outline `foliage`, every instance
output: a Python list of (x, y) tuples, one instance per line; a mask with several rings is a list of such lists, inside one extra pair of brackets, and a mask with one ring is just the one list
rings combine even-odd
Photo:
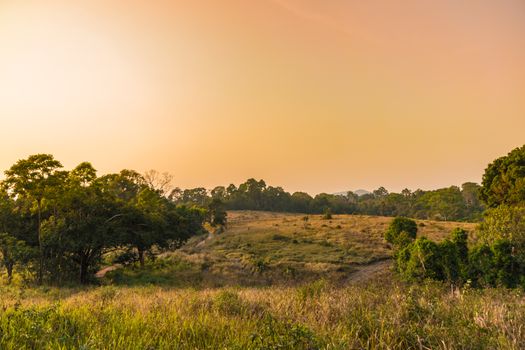
[(488, 207), (494, 208), (503, 204), (512, 206), (515, 205), (525, 204), (525, 145), (512, 151), (507, 155), (499, 158), (492, 162), (487, 168), (483, 176), (482, 187), (480, 193), (481, 199), (486, 203)]
[(209, 220), (212, 227), (218, 227), (221, 231), (224, 230), (227, 225), (227, 213), (223, 201), (218, 197), (213, 197), (208, 207), (210, 219)]
[(525, 347), (525, 336), (522, 330), (525, 319), (525, 300), (522, 292), (503, 289), (467, 290), (451, 293), (449, 286), (437, 283), (413, 285), (382, 280), (366, 286), (350, 286), (328, 289), (312, 302), (303, 303), (297, 301), (298, 288), (273, 288), (204, 289), (164, 289), (152, 287), (102, 287), (83, 290), (31, 289), (22, 290), (2, 288), (0, 295), (0, 349), (160, 349), (303, 349), (521, 349)]
[(449, 221), (476, 221), (480, 219), (483, 207), (478, 198), (479, 185), (472, 183), (465, 183), (461, 189), (455, 186), (431, 191), (418, 190), (413, 192), (407, 189), (399, 193), (389, 193), (383, 186), (369, 194), (359, 196), (352, 192), (348, 192), (344, 194), (332, 194), (322, 193), (313, 197), (303, 192), (288, 193), (280, 187), (269, 186), (262, 180), (249, 179), (237, 187), (232, 184), (227, 187), (219, 186), (208, 192), (202, 187), (183, 190), (177, 188), (171, 192), (171, 198), (177, 203), (181, 204), (208, 205), (213, 201), (222, 201), (226, 210), (259, 210), (277, 212), (286, 212), (310, 214), (326, 214), (326, 210), (333, 214), (360, 214), (390, 216), (403, 216), (421, 219), (433, 219)]
[(62, 166), (52, 155), (40, 154), (19, 161), (8, 170), (0, 191), (0, 249), (3, 264), (11, 281), (14, 268), (30, 269), (38, 283), (48, 282), (60, 285), (69, 281), (89, 282), (101, 261), (103, 254), (110, 250), (136, 250), (140, 262), (144, 266), (144, 256), (160, 249), (178, 247), (192, 235), (202, 232), (205, 218), (205, 209), (180, 207), (164, 195), (164, 190), (152, 187), (148, 183), (165, 188), (166, 181), (157, 182), (151, 172), (147, 182), (143, 176), (132, 170), (124, 170), (119, 173), (97, 177), (96, 171), (90, 163), (83, 162), (71, 171), (60, 170)]
[(332, 217), (332, 212), (330, 208), (326, 208), (323, 215), (323, 219), (326, 220), (330, 220), (334, 217)]
[(395, 245), (402, 246), (406, 245), (416, 238), (417, 232), (418, 231), (417, 224), (414, 220), (402, 217), (397, 217), (393, 219), (385, 233), (385, 240), (390, 243)]
[(508, 239), (518, 246), (525, 248), (525, 206), (514, 206), (502, 205), (498, 207), (488, 209), (485, 213), (479, 231), (480, 239), (484, 242), (490, 244), (497, 240), (504, 239)]
[(495, 287), (499, 286), (513, 288), (523, 283), (523, 274), (525, 267), (516, 256), (512, 242), (507, 239), (499, 239), (490, 244), (484, 243), (477, 244), (469, 250), (467, 243), (468, 235), (465, 230), (457, 228), (452, 233), (450, 237), (439, 243), (434, 242), (424, 237), (418, 238), (412, 243), (401, 248), (395, 253), (397, 270), (404, 279), (414, 281), (429, 279), (444, 281), (457, 285), (461, 285), (467, 281), (475, 287)]

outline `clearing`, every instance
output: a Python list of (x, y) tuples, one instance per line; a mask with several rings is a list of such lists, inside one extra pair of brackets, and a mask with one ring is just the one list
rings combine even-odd
[[(313, 281), (322, 278), (341, 284), (361, 282), (389, 275), (391, 249), (382, 237), (392, 218), (360, 215), (333, 215), (332, 219), (326, 220), (320, 215), (314, 215), (245, 211), (233, 211), (228, 213), (228, 229), (220, 234), (207, 234), (192, 238), (183, 248), (176, 252), (162, 254), (156, 261), (148, 264), (144, 270), (133, 267), (108, 272), (108, 278), (118, 284), (156, 284), (180, 286), (215, 287), (240, 285), (245, 286), (292, 285)], [(418, 235), (440, 240), (447, 236), (456, 226), (473, 233), (477, 224), (467, 223), (418, 220)]]

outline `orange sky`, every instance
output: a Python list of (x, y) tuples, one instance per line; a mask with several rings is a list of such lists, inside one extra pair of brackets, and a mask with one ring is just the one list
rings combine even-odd
[(18, 159), (37, 153), (52, 153), (68, 167), (89, 159), (102, 174), (128, 168), (144, 171), (151, 168), (172, 173), (179, 187), (227, 185), (255, 176), (291, 191), (305, 190), (313, 194), (361, 188), (373, 189), (382, 185), (393, 191), (406, 187), (429, 189), (479, 180), (487, 163), (525, 142), (525, 2), (521, 0), (401, 0), (254, 0), (152, 1), (92, 0), (88, 1), (0, 0), (0, 169), (6, 169)]

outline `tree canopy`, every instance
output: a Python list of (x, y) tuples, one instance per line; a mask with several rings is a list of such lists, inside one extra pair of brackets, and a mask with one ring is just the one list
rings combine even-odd
[(19, 161), (5, 172), (6, 176), (0, 187), (0, 244), (1, 262), (11, 280), (15, 268), (19, 267), (21, 274), (30, 280), (34, 275), (38, 283), (45, 282), (59, 284), (69, 281), (89, 282), (101, 260), (103, 254), (109, 251), (131, 251), (138, 261), (144, 265), (144, 255), (169, 247), (177, 247), (190, 237), (203, 231), (203, 224), (206, 217), (206, 209), (193, 205), (189, 206), (177, 204), (166, 195), (168, 176), (159, 177), (151, 171), (145, 177), (135, 171), (126, 169), (118, 173), (98, 177), (95, 168), (86, 161), (69, 171), (62, 170), (62, 165), (49, 154), (33, 155)]

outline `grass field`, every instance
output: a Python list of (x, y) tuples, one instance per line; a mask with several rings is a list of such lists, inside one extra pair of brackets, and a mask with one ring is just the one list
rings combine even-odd
[[(229, 213), (229, 224), (226, 232), (195, 237), (176, 253), (164, 254), (156, 263), (150, 263), (145, 270), (127, 269), (113, 272), (109, 274), (113, 282), (121, 284), (138, 284), (151, 283), (168, 285), (197, 287), (293, 285), (314, 281), (323, 278), (337, 284), (343, 285), (352, 280), (354, 274), (363, 277), (362, 271), (369, 271), (374, 275), (378, 274), (388, 275), (389, 259), (392, 253), (382, 236), (392, 218), (382, 217), (343, 215), (334, 215), (331, 220), (324, 220), (321, 215), (311, 215), (305, 220), (306, 215), (262, 212), (239, 211)], [(431, 221), (418, 221), (419, 235), (439, 240), (448, 235), (453, 228), (462, 227), (474, 233), (475, 224)]]
[(451, 291), (447, 286), (432, 284), (410, 286), (394, 281), (375, 281), (364, 285), (334, 286), (322, 280), (298, 287), (228, 288), (216, 288), (196, 290), (191, 288), (127, 287), (101, 287), (84, 290), (35, 289), (26, 291), (2, 289), (0, 298), (3, 308), (0, 314), (0, 348), (5, 349), (524, 349), (525, 300), (521, 292), (502, 290), (477, 290)]
[[(391, 218), (356, 216), (334, 216), (330, 221), (311, 215), (306, 222), (304, 216), (255, 212), (231, 212), (228, 230), (220, 235), (195, 237), (180, 252), (166, 253), (142, 270), (135, 266), (110, 271), (102, 280), (104, 286), (76, 289), (0, 287), (0, 349), (521, 349), (525, 348), (525, 299), (522, 290), (489, 289), (477, 290), (467, 288), (460, 290), (438, 283), (408, 284), (398, 280), (390, 270), (390, 248), (382, 241), (382, 234)], [(420, 234), (440, 240), (457, 226), (473, 231), (475, 224), (420, 221)]]

